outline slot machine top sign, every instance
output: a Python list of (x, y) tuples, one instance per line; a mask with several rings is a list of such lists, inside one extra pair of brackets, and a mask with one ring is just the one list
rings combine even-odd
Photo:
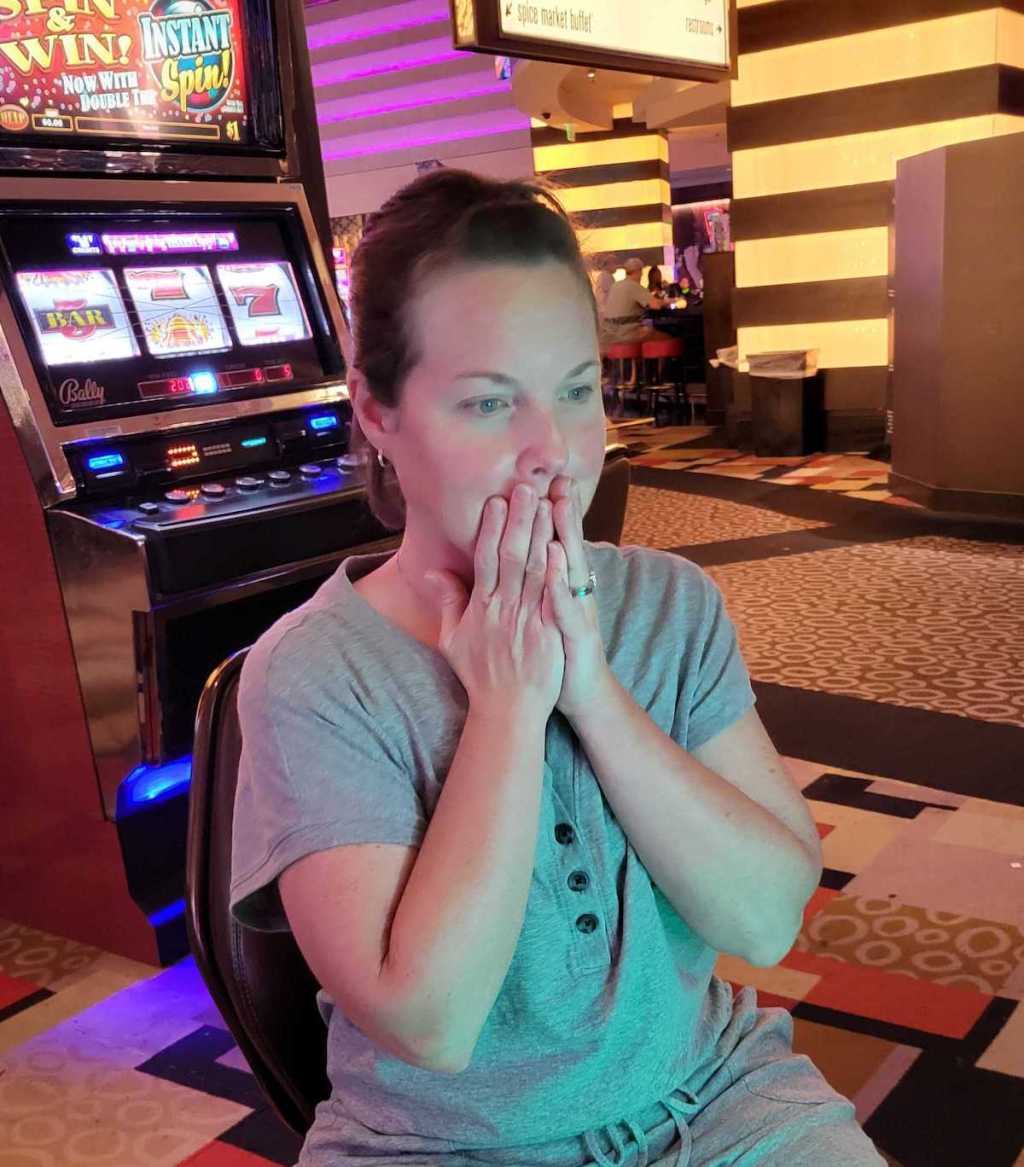
[(66, 138), (117, 137), (151, 140), (184, 140), (222, 148), (248, 145), (251, 135), (243, 49), (245, 39), (238, 0), (0, 0), (0, 144), (16, 142), (20, 135), (44, 136), (56, 145)]

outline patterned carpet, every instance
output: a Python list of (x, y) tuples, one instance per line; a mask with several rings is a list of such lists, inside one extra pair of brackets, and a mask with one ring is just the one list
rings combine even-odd
[[(871, 459), (804, 460), (767, 466), (731, 452), (680, 443), (715, 440), (709, 430), (660, 430), (625, 429), (621, 439), (638, 448), (623, 541), (674, 550), (703, 565), (723, 588), (756, 687), (759, 711), (806, 797), (822, 838), (825, 870), (796, 945), (778, 966), (766, 970), (723, 955), (717, 971), (736, 985), (755, 985), (762, 1005), (782, 1005), (794, 1015), (795, 1043), (856, 1106), (859, 1119), (889, 1161), (908, 1167), (1024, 1167), (1024, 818), (1020, 780), (1024, 770), (1024, 531), (940, 522), (916, 508), (879, 506), (888, 467)], [(268, 1108), (189, 959), (163, 971), (0, 921), (0, 1167), (252, 1167), (294, 1163), (299, 1143)], [(645, 448), (667, 436), (675, 451)]]

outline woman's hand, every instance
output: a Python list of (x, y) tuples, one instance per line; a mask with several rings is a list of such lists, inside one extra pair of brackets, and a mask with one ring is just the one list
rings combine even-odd
[(581, 506), (575, 490), (566, 477), (559, 477), (552, 483), (549, 494), (554, 506), (553, 516), (557, 540), (550, 543), (548, 553), (555, 563), (557, 584), (553, 591), (554, 615), (563, 640), (565, 655), (565, 667), (561, 691), (555, 707), (570, 720), (586, 711), (587, 706), (602, 692), (610, 677), (599, 625), (597, 603), (594, 594), (581, 599), (570, 595), (569, 586), (580, 587), (587, 582), (590, 570), (583, 539)]

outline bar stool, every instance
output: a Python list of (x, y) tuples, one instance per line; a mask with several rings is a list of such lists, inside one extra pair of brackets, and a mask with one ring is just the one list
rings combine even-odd
[(683, 340), (676, 338), (659, 338), (643, 342), (641, 348), (643, 362), (653, 358), (658, 362), (656, 379), (650, 386), (649, 411), (654, 415), (657, 426), (657, 402), (659, 395), (671, 392), (673, 397), (674, 422), (680, 424), (683, 403), (680, 397), (680, 383), (678, 377), (669, 382), (664, 382), (664, 365), (666, 360), (676, 360), (681, 362), (684, 355)]
[[(636, 389), (638, 384), (638, 363), (642, 355), (642, 345), (638, 342), (622, 342), (608, 345), (602, 349), (602, 356), (613, 362), (617, 366), (614, 387), (614, 398), (618, 404), (624, 406), (624, 392)], [(630, 378), (628, 383), (625, 378), (625, 365), (628, 360), (631, 366)]]

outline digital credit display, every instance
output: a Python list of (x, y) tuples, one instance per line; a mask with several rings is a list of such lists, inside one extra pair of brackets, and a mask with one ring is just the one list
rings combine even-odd
[(88, 136), (123, 137), (148, 140), (180, 139), (217, 145), (246, 146), (252, 137), (245, 71), (244, 47), (246, 36), (239, 0), (0, 0), (0, 144), (11, 144), (24, 133), (51, 137), (55, 146)]

